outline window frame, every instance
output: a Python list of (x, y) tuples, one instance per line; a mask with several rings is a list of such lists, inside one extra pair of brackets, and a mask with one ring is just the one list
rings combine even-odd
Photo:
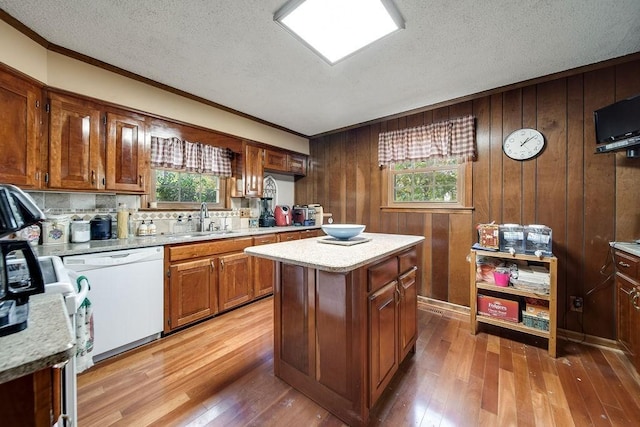
[[(457, 167), (458, 173), (457, 186), (458, 196), (458, 200), (454, 202), (443, 202), (439, 201), (427, 202), (398, 202), (394, 201), (394, 176), (404, 171), (395, 171), (392, 165), (382, 167), (382, 208), (403, 209), (411, 210), (414, 209), (428, 209), (433, 210), (442, 209), (446, 210), (455, 209), (472, 209), (472, 176), (473, 174), (471, 161), (465, 161), (458, 163)], [(426, 168), (423, 170), (428, 170), (432, 168)]]
[[(185, 171), (185, 170), (166, 168), (156, 168), (150, 167), (150, 191), (146, 202), (157, 202), (157, 209), (168, 210), (199, 210), (202, 202), (176, 202), (158, 201), (156, 198), (156, 170), (165, 170), (178, 173), (184, 173), (198, 175), (203, 175), (202, 173)], [(219, 202), (215, 203), (207, 202), (208, 209), (215, 210), (223, 210), (228, 208), (227, 198), (228, 192), (228, 179), (225, 177), (217, 176), (219, 183)]]

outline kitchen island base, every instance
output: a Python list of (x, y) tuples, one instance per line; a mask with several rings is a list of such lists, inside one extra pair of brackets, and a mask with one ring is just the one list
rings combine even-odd
[(404, 248), (372, 263), (347, 272), (336, 272), (282, 262), (276, 262), (274, 368), (275, 375), (306, 395), (349, 425), (366, 425), (372, 408), (397, 371), (400, 363), (415, 347), (417, 335), (417, 292), (418, 284), (417, 263), (419, 246), (415, 245), (408, 249)]

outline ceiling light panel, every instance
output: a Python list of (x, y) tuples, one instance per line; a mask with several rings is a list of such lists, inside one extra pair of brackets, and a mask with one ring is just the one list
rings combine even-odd
[(328, 62), (334, 64), (370, 44), (404, 27), (404, 21), (392, 2), (388, 0), (291, 0), (274, 14), (274, 20), (280, 24)]

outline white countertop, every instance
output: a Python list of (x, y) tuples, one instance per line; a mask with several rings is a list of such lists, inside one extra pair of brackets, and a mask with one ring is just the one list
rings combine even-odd
[(621, 250), (634, 255), (640, 257), (640, 244), (631, 242), (612, 242), (613, 247), (617, 249)]
[(318, 240), (329, 238), (327, 236), (263, 245), (246, 248), (244, 252), (250, 255), (301, 266), (332, 272), (348, 272), (381, 259), (390, 254), (415, 245), (426, 239), (422, 236), (370, 233), (362, 233), (358, 237), (372, 238), (370, 241), (350, 246), (344, 246), (322, 243)]
[(61, 294), (39, 294), (29, 297), (29, 315), (26, 329), (0, 338), (0, 383), (4, 383), (20, 377), (57, 364), (69, 360), (75, 352), (75, 333), (72, 335), (71, 326)]

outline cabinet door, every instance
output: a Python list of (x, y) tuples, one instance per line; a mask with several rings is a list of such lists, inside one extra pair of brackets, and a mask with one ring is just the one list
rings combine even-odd
[(288, 165), (287, 167), (288, 171), (296, 175), (306, 175), (306, 170), (307, 160), (306, 156), (301, 155), (289, 154), (288, 157)]
[(133, 116), (108, 113), (107, 118), (106, 164), (107, 168), (106, 175), (106, 190), (144, 193), (149, 173), (148, 164), (145, 160), (145, 125), (143, 119)]
[(399, 322), (400, 360), (403, 360), (406, 355), (411, 351), (415, 344), (417, 337), (417, 268), (415, 268), (401, 276), (399, 280), (400, 299), (399, 308)]
[(174, 329), (215, 314), (217, 310), (217, 295), (215, 283), (215, 258), (171, 264), (170, 268), (169, 289), (170, 298), (170, 328)]
[(398, 314), (397, 281), (393, 281), (380, 289), (369, 297), (370, 347), (370, 404), (375, 403), (390, 381), (397, 370), (399, 365), (398, 340)]
[(251, 283), (251, 257), (243, 253), (233, 253), (235, 254), (224, 255), (219, 257), (219, 304), (220, 310), (226, 310), (251, 300), (253, 295)]
[(40, 107), (41, 94), (40, 88), (22, 79), (5, 72), (0, 72), (0, 139), (3, 153), (0, 157), (0, 182), (13, 184), (25, 188), (36, 188), (40, 186), (39, 173), (39, 159)]
[(265, 149), (250, 145), (246, 145), (245, 150), (245, 154), (243, 176), (245, 191), (245, 196), (252, 196), (257, 197), (262, 196), (263, 192), (264, 157), (265, 153)]
[[(253, 269), (252, 273), (254, 290), (254, 298), (273, 293), (275, 282), (275, 262), (268, 259), (253, 257), (252, 264)], [(278, 242), (275, 234), (270, 234), (265, 236), (254, 237), (254, 246)]]
[(100, 138), (100, 111), (81, 101), (71, 98), (52, 95), (50, 102), (49, 151), (49, 175), (48, 188), (83, 190), (104, 189), (104, 178), (103, 155)]
[(284, 152), (271, 150), (267, 149), (265, 152), (265, 157), (264, 168), (267, 169), (276, 171), (287, 172), (288, 170), (288, 155)]

